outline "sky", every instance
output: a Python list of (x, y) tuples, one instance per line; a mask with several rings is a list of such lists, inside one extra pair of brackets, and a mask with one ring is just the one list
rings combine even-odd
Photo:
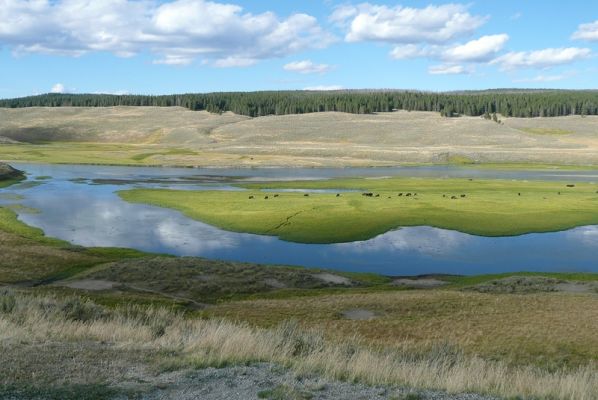
[(368, 89), (411, 89), (431, 91), (469, 90), (493, 88), (549, 88), (598, 89), (598, 0), (517, 0), (458, 2), (373, 0), (369, 2), (334, 0), (212, 0), (0, 0), (0, 99), (52, 92), (63, 93), (160, 94), (222, 91)]

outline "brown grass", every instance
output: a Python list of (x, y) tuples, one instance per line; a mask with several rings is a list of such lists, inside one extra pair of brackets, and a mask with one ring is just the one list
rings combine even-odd
[[(209, 317), (221, 316), (265, 327), (272, 327), (290, 318), (296, 318), (303, 326), (327, 332), (332, 339), (343, 340), (357, 334), (370, 343), (410, 350), (435, 347), (438, 343), (446, 343), (471, 355), (477, 354), (489, 359), (499, 359), (518, 365), (532, 364), (551, 369), (582, 365), (598, 359), (598, 296), (592, 294), (544, 293), (528, 295), (507, 295), (468, 293), (448, 290), (348, 294), (286, 299), (245, 301), (225, 304), (205, 311)], [(342, 313), (353, 308), (373, 311), (379, 317), (366, 321), (343, 319)]]
[[(298, 166), (396, 165), (402, 163), (449, 163), (462, 160), (490, 163), (541, 163), (586, 165), (598, 163), (598, 139), (595, 134), (598, 117), (507, 118), (500, 124), (477, 117), (444, 118), (433, 112), (399, 112), (362, 115), (339, 113), (321, 113), (250, 118), (227, 113), (220, 115), (191, 111), (180, 108), (126, 107), (94, 108), (65, 108), (0, 109), (0, 136), (20, 141), (36, 143), (51, 141), (51, 145), (8, 145), (0, 147), (0, 159), (74, 163), (82, 162), (165, 165), (261, 166), (265, 165)], [(527, 132), (568, 132), (568, 135), (538, 134)], [(126, 143), (128, 147), (109, 145)]]
[(424, 355), (415, 356), (399, 351), (381, 347), (377, 348), (361, 344), (358, 339), (347, 340), (343, 345), (328, 341), (316, 332), (299, 329), (296, 324), (286, 323), (272, 329), (262, 329), (224, 321), (188, 319), (164, 309), (123, 308), (115, 311), (109, 311), (91, 303), (73, 298), (61, 300), (51, 297), (33, 297), (5, 291), (0, 294), (0, 343), (2, 347), (28, 343), (32, 345), (53, 341), (66, 342), (105, 342), (116, 348), (126, 351), (153, 349), (168, 354), (161, 363), (170, 367), (218, 365), (243, 362), (268, 361), (283, 364), (301, 372), (318, 372), (330, 378), (351, 380), (374, 384), (395, 384), (446, 390), (450, 392), (481, 392), (507, 396), (523, 396), (558, 399), (591, 400), (598, 391), (598, 373), (592, 365), (566, 371), (549, 372), (533, 367), (512, 367), (500, 362), (488, 361), (439, 348)]

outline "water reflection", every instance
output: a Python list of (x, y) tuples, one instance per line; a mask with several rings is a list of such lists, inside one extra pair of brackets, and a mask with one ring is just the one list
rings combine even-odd
[[(228, 232), (188, 218), (176, 211), (122, 201), (114, 192), (132, 187), (160, 187), (164, 185), (180, 188), (230, 188), (230, 181), (215, 185), (213, 176), (226, 174), (247, 179), (253, 175), (275, 179), (292, 175), (324, 178), (350, 172), (337, 170), (279, 171), (280, 176), (271, 170), (246, 171), (232, 170), (165, 170), (154, 168), (140, 168), (19, 165), (33, 176), (49, 175), (53, 178), (37, 183), (34, 178), (25, 183), (1, 190), (0, 204), (15, 203), (41, 210), (36, 214), (17, 211), (24, 222), (43, 229), (47, 235), (60, 238), (83, 246), (108, 246), (127, 247), (152, 252), (240, 261), (321, 267), (350, 271), (366, 271), (394, 275), (407, 275), (433, 273), (471, 274), (526, 270), (547, 271), (598, 271), (598, 226), (581, 227), (564, 232), (525, 235), (516, 237), (498, 238), (477, 237), (458, 232), (426, 227), (407, 227), (386, 233), (369, 240), (350, 243), (323, 245), (310, 245), (284, 242), (274, 237)], [(117, 176), (130, 182), (115, 184), (90, 184), (92, 179), (103, 179), (107, 176)], [(214, 175), (203, 182), (199, 177), (190, 184), (180, 182), (180, 173), (192, 176)], [(381, 175), (390, 174), (386, 169), (377, 172)], [(376, 169), (369, 169), (368, 174), (375, 176)], [(170, 178), (178, 181), (168, 185)]]
[(566, 234), (569, 240), (578, 241), (582, 243), (587, 246), (598, 248), (598, 226), (584, 226), (586, 227), (581, 227), (570, 230)]
[(406, 227), (397, 230), (388, 232), (369, 240), (349, 243), (343, 243), (334, 245), (341, 249), (349, 249), (355, 253), (375, 253), (383, 251), (402, 252), (408, 251), (412, 252), (416, 252), (430, 257), (447, 256), (456, 252), (468, 244), (472, 236), (463, 234), (458, 232), (428, 227)]

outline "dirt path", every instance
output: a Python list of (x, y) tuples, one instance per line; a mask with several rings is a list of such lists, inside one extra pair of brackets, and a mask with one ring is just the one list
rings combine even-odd
[(340, 400), (392, 400), (407, 399), (430, 400), (498, 400), (495, 398), (473, 394), (449, 394), (427, 390), (417, 391), (404, 388), (388, 387), (375, 387), (351, 383), (326, 380), (316, 376), (298, 376), (277, 366), (269, 364), (259, 364), (254, 366), (228, 367), (220, 369), (211, 368), (189, 372), (183, 375), (179, 374), (172, 375), (168, 382), (162, 382), (160, 386), (164, 389), (157, 389), (143, 396), (147, 400), (170, 399), (189, 400), (193, 399), (212, 400), (283, 399)]

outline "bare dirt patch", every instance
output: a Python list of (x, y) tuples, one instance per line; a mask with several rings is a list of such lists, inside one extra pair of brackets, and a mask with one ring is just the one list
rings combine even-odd
[(392, 285), (397, 286), (418, 289), (429, 289), (443, 286), (449, 283), (448, 282), (436, 279), (430, 278), (415, 279), (403, 278), (393, 280)]
[(371, 320), (377, 317), (376, 313), (372, 311), (365, 309), (350, 309), (352, 310), (347, 310), (342, 312), (343, 317), (350, 320), (361, 320), (359, 321), (367, 320)]
[(321, 273), (317, 274), (312, 275), (318, 279), (326, 283), (338, 285), (345, 285), (350, 286), (353, 284), (351, 280), (345, 277), (328, 273)]
[(79, 289), (83, 290), (96, 291), (109, 290), (113, 288), (119, 284), (113, 282), (104, 280), (85, 279), (81, 280), (73, 281), (70, 282), (62, 283), (62, 285), (74, 289)]

